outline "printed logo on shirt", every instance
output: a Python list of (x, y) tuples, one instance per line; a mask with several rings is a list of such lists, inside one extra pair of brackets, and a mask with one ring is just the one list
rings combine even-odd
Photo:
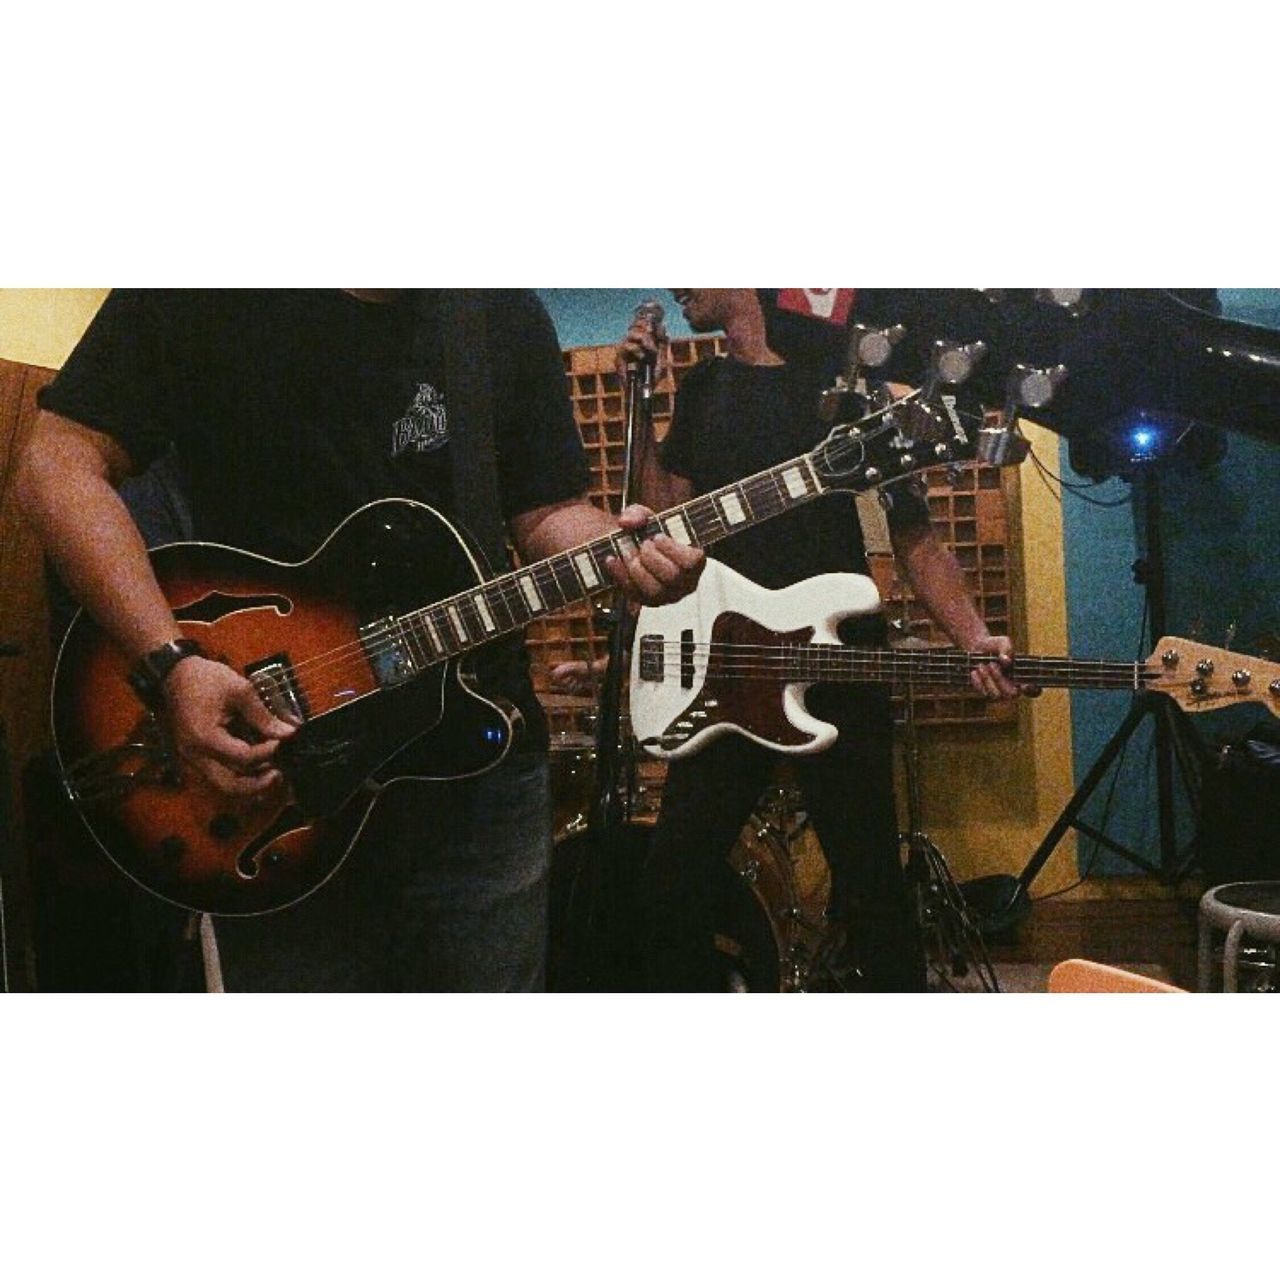
[(405, 451), (426, 452), (436, 450), (445, 444), (448, 438), (448, 420), (443, 396), (432, 384), (419, 384), (414, 400), (404, 415), (394, 423), (391, 456), (396, 457)]

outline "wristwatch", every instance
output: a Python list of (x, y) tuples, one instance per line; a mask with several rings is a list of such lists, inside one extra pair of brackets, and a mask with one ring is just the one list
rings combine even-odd
[(152, 651), (140, 660), (129, 674), (129, 682), (143, 704), (152, 710), (158, 710), (164, 704), (164, 683), (175, 666), (185, 658), (202, 655), (202, 650), (196, 641), (181, 637)]

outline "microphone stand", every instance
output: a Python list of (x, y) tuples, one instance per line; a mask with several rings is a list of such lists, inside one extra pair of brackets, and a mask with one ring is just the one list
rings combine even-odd
[[(601, 684), (595, 736), (595, 775), (586, 833), (586, 851), (571, 890), (567, 939), (552, 941), (565, 949), (553, 967), (559, 989), (614, 991), (643, 989), (642, 940), (636, 927), (635, 888), (646, 843), (631, 839), (629, 823), (635, 766), (634, 749), (622, 749), (621, 702), (631, 621), (624, 595), (618, 590), (602, 615), (609, 630), (608, 664)], [(628, 371), (621, 506), (629, 505), (632, 497), (635, 443), (641, 432), (652, 433), (653, 364), (646, 362)]]

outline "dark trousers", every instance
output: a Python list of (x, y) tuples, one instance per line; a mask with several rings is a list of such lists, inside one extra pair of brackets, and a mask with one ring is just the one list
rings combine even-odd
[(548, 767), (546, 754), (520, 753), (478, 777), (439, 783), (406, 782), (390, 787), (379, 800), (360, 839), (337, 874), (300, 903), (270, 916), (218, 919), (216, 929), (227, 991), (325, 992), (410, 991), (530, 991), (544, 988), (551, 831)]
[[(806, 699), (812, 713), (836, 723), (841, 735), (832, 749), (815, 755), (790, 757), (811, 819), (833, 874), (829, 916), (848, 931), (847, 958), (862, 975), (859, 988), (872, 991), (919, 991), (925, 989), (925, 960), (918, 925), (902, 872), (893, 788), (891, 720), (887, 698), (875, 692), (815, 687)], [(651, 985), (667, 991), (716, 990), (720, 981), (715, 942), (720, 877), (716, 865), (727, 858), (781, 757), (737, 734), (728, 734), (686, 760), (672, 762), (664, 789), (662, 811), (645, 874), (645, 912)]]

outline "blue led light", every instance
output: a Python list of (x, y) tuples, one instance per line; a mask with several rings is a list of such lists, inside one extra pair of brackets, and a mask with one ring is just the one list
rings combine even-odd
[(1149, 448), (1155, 441), (1156, 437), (1156, 433), (1150, 429), (1146, 428), (1137, 428), (1131, 434), (1131, 440), (1135, 447), (1144, 450)]

